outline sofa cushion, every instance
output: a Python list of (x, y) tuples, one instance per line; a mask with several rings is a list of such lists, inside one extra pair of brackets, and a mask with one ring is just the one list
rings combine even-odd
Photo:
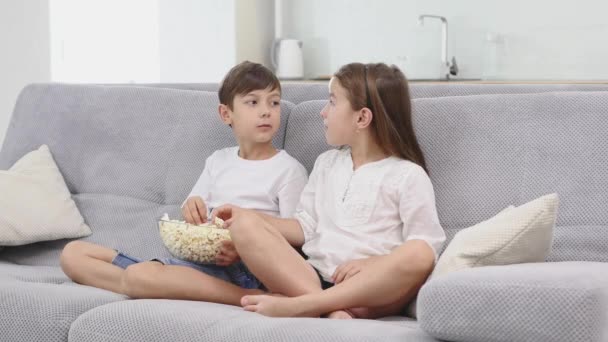
[[(294, 104), (298, 104), (302, 102), (314, 100), (327, 100), (329, 97), (328, 82), (322, 81), (311, 83), (307, 83), (283, 81), (281, 82), (282, 92), (282, 100), (290, 102)], [(202, 91), (211, 91), (217, 93), (219, 87), (219, 83), (161, 83), (159, 84), (141, 84), (137, 86), (153, 87), (173, 89), (193, 90)]]
[(301, 162), (310, 174), (314, 165), (316, 158), (322, 153), (332, 148), (326, 141), (323, 120), (320, 115), (321, 109), (327, 104), (327, 100), (316, 100), (314, 101), (308, 101), (298, 104), (292, 109), (286, 129), (285, 138), (285, 150), (292, 156)]
[[(236, 144), (230, 128), (221, 123), (217, 113), (218, 99), (215, 93), (144, 87), (97, 86), (52, 84), (37, 84), (26, 87), (20, 95), (0, 155), (0, 169), (9, 167), (26, 152), (43, 144), (48, 144), (78, 207), (93, 233), (86, 240), (121, 250), (143, 258), (169, 256), (158, 235), (157, 219), (166, 212), (175, 217), (180, 216), (179, 207), (202, 172), (206, 158), (215, 150)], [(52, 241), (19, 247), (6, 248), (0, 252), (0, 257), (11, 262), (32, 265), (59, 265), (58, 256), (67, 240)], [(274, 145), (282, 149), (286, 122), (293, 105), (282, 100), (281, 127), (274, 140)]]
[[(442, 83), (432, 82), (410, 82), (409, 86), (411, 99), (424, 98), (494, 94), (520, 94), (573, 91), (608, 91), (608, 84), (531, 84), (527, 83), (519, 84), (482, 84), (451, 82)], [(282, 99), (297, 104), (308, 101), (328, 99), (328, 81), (317, 81), (309, 83), (282, 81)], [(219, 83), (169, 83), (159, 84), (149, 83), (147, 84), (137, 84), (134, 86), (158, 87), (163, 88), (218, 92)]]
[(41, 241), (83, 237), (91, 234), (91, 230), (85, 223), (72, 198), (47, 146), (43, 145), (38, 149), (27, 154), (20, 159), (8, 171), (0, 171), (0, 227), (0, 245), (16, 246)]
[(70, 281), (58, 267), (52, 267), (11, 265), (0, 262), (0, 340), (5, 341), (36, 341), (63, 342), (67, 341), (69, 329), (73, 321), (82, 314), (95, 307), (112, 302), (124, 300), (124, 297), (107, 291), (75, 284)]
[[(608, 164), (608, 140), (604, 138), (608, 125), (605, 113), (608, 106), (608, 92), (572, 92), (557, 93), (486, 95), (417, 99), (413, 100), (413, 118), (416, 134), (423, 150), (434, 187), (440, 221), (445, 229), (449, 240), (460, 230), (490, 218), (509, 205), (520, 205), (547, 193), (558, 193), (562, 199), (554, 233), (554, 244), (547, 260), (552, 261), (583, 260), (592, 261), (608, 261), (608, 210), (608, 172), (601, 172)], [(285, 148), (291, 155), (300, 160), (310, 173), (317, 155), (331, 148), (326, 142), (320, 112), (327, 101), (309, 101), (298, 104), (292, 111), (287, 125)]]
[(410, 83), (410, 94), (411, 98), (428, 98), (458, 96), (480, 95), (489, 94), (523, 94), (538, 93), (557, 92), (576, 91), (580, 92), (585, 91), (608, 91), (608, 84), (482, 84), (460, 83)]
[[(82, 240), (104, 245), (143, 259), (170, 257), (169, 253), (162, 243), (159, 233), (158, 220), (164, 213), (169, 213), (173, 217), (178, 217), (180, 213), (179, 204), (161, 205), (155, 203), (132, 198), (107, 194), (78, 194), (73, 197), (83, 216), (90, 226), (93, 232), (90, 236), (83, 238)], [(60, 253), (64, 246), (70, 240), (59, 240), (14, 247), (6, 247), (0, 256), (3, 259), (17, 264), (58, 266)]]
[(578, 341), (603, 342), (608, 336), (608, 264), (592, 262), (556, 262), (552, 263), (535, 263), (474, 268), (437, 277), (422, 287), (418, 299), (418, 317), (421, 327), (431, 335), (442, 340), (469, 342), (543, 341), (564, 342)]
[(608, 106), (608, 92), (570, 92), (516, 95), (485, 95), (420, 99), (413, 100), (415, 130), (424, 152), (436, 194), (439, 218), (449, 238), (461, 229), (487, 219), (509, 205), (519, 205), (547, 193), (559, 193), (561, 201), (554, 236), (554, 244), (547, 260), (554, 261), (580, 260), (595, 261), (608, 261), (608, 209), (608, 172), (604, 172), (608, 163), (608, 140), (604, 138), (608, 128), (606, 113)]
[(239, 307), (203, 302), (168, 300), (131, 300), (98, 307), (80, 316), (73, 324), (69, 334), (70, 341), (133, 341), (149, 342), (160, 341), (290, 341), (322, 341), (345, 342), (362, 341), (435, 342), (437, 341), (419, 329), (416, 322), (402, 318), (389, 318), (385, 321), (361, 320), (334, 320), (314, 318), (271, 318), (245, 311)]
[[(551, 247), (554, 226), (556, 218), (558, 205), (558, 194), (551, 194), (539, 198), (518, 207), (510, 206), (505, 209), (492, 218), (460, 231), (453, 238), (439, 258), (432, 273), (426, 281), (431, 281), (436, 277), (449, 273), (475, 267), (492, 266), (545, 261)], [(415, 299), (406, 309), (407, 317), (416, 317), (416, 302)]]
[[(49, 146), (71, 192), (76, 193), (97, 193), (131, 197), (161, 204), (182, 202), (202, 171), (205, 160), (213, 151), (236, 144), (230, 128), (223, 124), (217, 115), (218, 99), (216, 93), (146, 87), (95, 86), (54, 84), (35, 84), (25, 88), (19, 96), (0, 155), (0, 169), (6, 169), (27, 152), (45, 143)], [(281, 127), (274, 141), (277, 148), (283, 148), (285, 124), (292, 105), (284, 101), (282, 109)]]
[(282, 81), (282, 98), (295, 104), (299, 104), (303, 102), (318, 100), (329, 101), (329, 90), (327, 81), (322, 81), (310, 83), (305, 86), (301, 83), (295, 82), (288, 82)]
[(549, 194), (517, 207), (509, 207), (490, 219), (458, 232), (441, 255), (431, 275), (430, 280), (441, 275), (474, 267), (492, 266), (531, 262), (544, 262), (551, 248), (553, 232), (558, 206), (558, 194)]

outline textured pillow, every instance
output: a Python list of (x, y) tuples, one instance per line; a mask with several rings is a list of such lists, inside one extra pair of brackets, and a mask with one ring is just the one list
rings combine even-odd
[(8, 171), (0, 171), (0, 226), (0, 246), (17, 246), (41, 241), (83, 237), (91, 234), (90, 228), (85, 224), (84, 220), (76, 206), (61, 174), (47, 146), (43, 145), (38, 150), (30, 152), (19, 160)]
[[(544, 261), (549, 253), (553, 239), (553, 230), (556, 219), (559, 200), (557, 194), (549, 194), (517, 207), (510, 206), (491, 218), (475, 225), (458, 232), (441, 255), (428, 281), (435, 277), (452, 272), (475, 267), (540, 262)], [(415, 317), (415, 302), (407, 308), (407, 316)]]

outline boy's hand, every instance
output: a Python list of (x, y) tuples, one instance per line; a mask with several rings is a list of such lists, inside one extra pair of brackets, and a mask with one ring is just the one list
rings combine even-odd
[(240, 260), (240, 258), (237, 252), (233, 242), (229, 240), (224, 240), (226, 241), (222, 241), (222, 245), (216, 257), (216, 264), (219, 266), (228, 266)]
[(187, 223), (199, 225), (204, 224), (207, 220), (207, 208), (202, 198), (198, 196), (194, 196), (187, 199), (182, 208), (182, 213), (184, 218)]

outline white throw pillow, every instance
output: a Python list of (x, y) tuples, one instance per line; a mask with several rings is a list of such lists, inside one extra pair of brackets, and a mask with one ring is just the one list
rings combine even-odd
[(62, 176), (47, 146), (43, 145), (38, 150), (30, 152), (19, 160), (8, 171), (0, 171), (0, 216), (0, 246), (17, 246), (42, 241), (83, 237), (91, 234), (90, 228), (85, 224), (84, 220), (74, 202)]
[[(439, 258), (435, 267), (427, 282), (435, 277), (452, 272), (475, 267), (504, 265), (522, 263), (544, 262), (549, 253), (553, 239), (553, 230), (556, 220), (559, 200), (557, 194), (553, 193), (541, 197), (517, 207), (510, 206), (491, 218), (468, 228), (462, 230), (457, 233)], [(415, 317), (415, 303), (411, 303), (407, 310), (408, 316)]]

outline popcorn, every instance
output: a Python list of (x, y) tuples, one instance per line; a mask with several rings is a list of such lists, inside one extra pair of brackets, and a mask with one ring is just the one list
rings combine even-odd
[(228, 230), (223, 228), (224, 221), (216, 217), (213, 222), (209, 222), (201, 225), (197, 225), (189, 224), (184, 221), (175, 220), (171, 220), (166, 213), (159, 221), (159, 227), (161, 238), (164, 244), (173, 256), (183, 260), (199, 263), (211, 263), (215, 261), (215, 257), (219, 251), (222, 241), (231, 240), (230, 235)]

